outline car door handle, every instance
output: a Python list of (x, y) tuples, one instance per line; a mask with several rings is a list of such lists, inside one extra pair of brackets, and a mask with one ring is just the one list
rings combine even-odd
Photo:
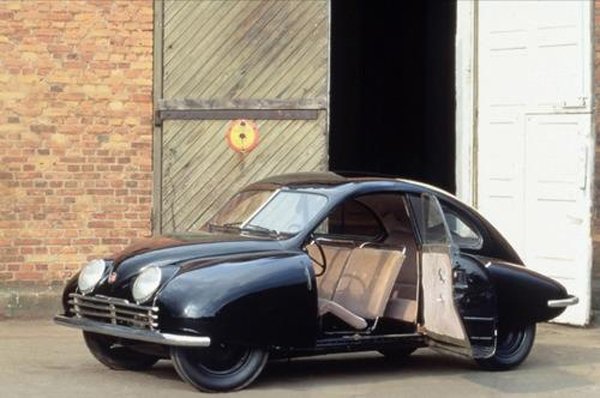
[(446, 280), (444, 276), (443, 272), (441, 268), (439, 268), (438, 271), (438, 276), (441, 283), (446, 283)]

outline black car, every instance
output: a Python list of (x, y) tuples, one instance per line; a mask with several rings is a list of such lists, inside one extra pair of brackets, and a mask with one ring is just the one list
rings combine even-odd
[(308, 173), (278, 176), (259, 181), (238, 192), (198, 233), (154, 238), (134, 245), (112, 258), (89, 262), (66, 286), (63, 298), (64, 314), (54, 317), (57, 323), (83, 330), (84, 340), (94, 356), (109, 368), (138, 370), (149, 368), (160, 359), (170, 358), (180, 376), (201, 391), (225, 391), (245, 388), (260, 374), (268, 359), (354, 351), (378, 351), (387, 357), (401, 359), (422, 347), (438, 348), (471, 357), (483, 368), (495, 370), (513, 369), (527, 357), (534, 342), (536, 323), (553, 319), (578, 300), (557, 282), (525, 268), (517, 253), (491, 224), (474, 210), (447, 193), (428, 185), (404, 180), (375, 178), (348, 178), (332, 173)]

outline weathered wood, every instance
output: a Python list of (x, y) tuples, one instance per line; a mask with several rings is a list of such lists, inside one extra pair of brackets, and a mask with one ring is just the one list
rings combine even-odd
[(260, 0), (240, 0), (188, 1), (172, 0), (166, 2), (169, 7), (164, 19), (164, 98), (224, 98), (228, 99), (245, 98), (280, 98), (285, 99), (327, 97), (328, 58), (328, 2), (324, 0), (311, 1), (303, 0), (270, 1)]
[[(194, 230), (206, 222), (231, 194), (250, 182), (278, 173), (325, 170), (328, 164), (328, 146), (329, 0), (190, 0), (155, 0), (163, 6), (162, 46), (154, 48), (161, 64), (155, 66), (155, 103), (155, 140), (155, 186), (160, 194), (160, 217), (156, 217), (163, 232)], [(253, 119), (258, 126), (260, 139), (258, 146), (251, 152), (244, 155), (231, 151), (224, 136), (232, 119)]]
[[(162, 128), (155, 123), (153, 131), (153, 180), (154, 182), (152, 190), (152, 224), (151, 226), (153, 234), (160, 234), (162, 227), (162, 182), (162, 151)], [(154, 10), (153, 52), (154, 55), (153, 60), (154, 73), (153, 80), (153, 106), (155, 110), (159, 107), (159, 101), (162, 97), (163, 77), (162, 70), (163, 72), (163, 35), (164, 3), (162, 0), (154, 0), (153, 6)]]
[(275, 120), (257, 121), (260, 134), (260, 143), (251, 153), (243, 155), (233, 152), (226, 144), (224, 134), (230, 122), (209, 120), (199, 121), (171, 120), (165, 121), (164, 129), (163, 190), (163, 228), (165, 232), (195, 230), (205, 223), (220, 206), (236, 191), (242, 186), (259, 179), (275, 174), (302, 171), (314, 171), (327, 169), (327, 154), (323, 149), (327, 144), (327, 136), (323, 134), (314, 134), (315, 131), (322, 131), (326, 124), (326, 112), (322, 112), (318, 120), (295, 120), (281, 121)]
[(285, 110), (294, 109), (327, 109), (328, 103), (327, 97), (318, 97), (316, 98), (286, 99), (243, 99), (239, 98), (233, 99), (223, 99), (219, 98), (211, 99), (162, 99), (158, 101), (158, 110), (181, 110), (200, 109), (204, 110), (223, 109), (242, 109), (244, 110), (253, 109), (276, 110), (281, 109)]
[(225, 120), (244, 119), (281, 120), (312, 120), (317, 119), (318, 114), (318, 110), (310, 109), (283, 109), (271, 110), (249, 109), (216, 109), (212, 110), (206, 109), (188, 109), (186, 110), (160, 110), (156, 112), (155, 119), (155, 123), (160, 124), (165, 120)]

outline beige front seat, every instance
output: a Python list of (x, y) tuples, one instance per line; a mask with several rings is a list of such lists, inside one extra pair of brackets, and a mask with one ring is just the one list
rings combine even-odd
[[(326, 267), (325, 272), (320, 276), (316, 278), (319, 298), (331, 300), (340, 277), (346, 265), (348, 259), (353, 249), (349, 247), (338, 246), (320, 245), (325, 255)], [(317, 261), (322, 262), (323, 260), (320, 252), (315, 244), (311, 244), (306, 247), (310, 256)], [(316, 275), (323, 270), (318, 264), (313, 264)]]
[(406, 256), (402, 251), (371, 248), (354, 248), (351, 253), (341, 274), (331, 300), (323, 298), (319, 298), (319, 315), (330, 313), (338, 317), (356, 329), (365, 329), (367, 325), (366, 319), (375, 319), (383, 315), (395, 281)]

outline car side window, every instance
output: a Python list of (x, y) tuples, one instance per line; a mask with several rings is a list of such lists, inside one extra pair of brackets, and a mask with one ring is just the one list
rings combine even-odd
[(451, 209), (446, 206), (442, 206), (443, 212), (454, 243), (461, 248), (472, 249), (476, 250), (481, 248), (483, 243), (483, 239), (475, 227), (471, 226), (471, 224)]
[(319, 226), (315, 231), (316, 236), (346, 240), (365, 241), (375, 241), (385, 235), (385, 231), (377, 217), (369, 208), (355, 200), (348, 200), (335, 208)]

